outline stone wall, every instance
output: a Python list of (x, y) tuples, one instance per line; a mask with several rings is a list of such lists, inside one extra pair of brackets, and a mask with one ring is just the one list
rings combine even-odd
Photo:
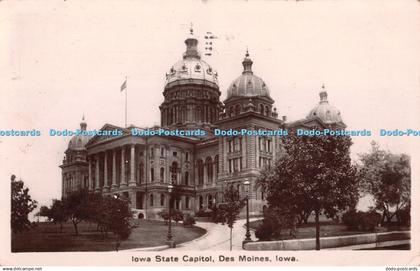
[[(410, 244), (410, 231), (393, 231), (395, 232), (374, 233), (345, 236), (327, 237), (321, 238), (321, 249), (330, 249), (341, 248), (356, 249), (367, 248), (382, 247), (394, 245), (406, 244)], [(309, 239), (299, 239), (279, 241), (271, 241), (251, 242), (244, 245), (244, 250), (259, 251), (286, 250), (315, 250), (315, 241), (314, 237)]]

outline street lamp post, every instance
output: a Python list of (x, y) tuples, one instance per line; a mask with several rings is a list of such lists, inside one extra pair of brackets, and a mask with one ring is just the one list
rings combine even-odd
[(166, 244), (170, 247), (168, 248), (173, 248), (175, 247), (175, 243), (172, 239), (173, 236), (172, 235), (171, 229), (172, 219), (172, 215), (171, 210), (172, 212), (171, 204), (172, 194), (171, 194), (173, 189), (173, 185), (171, 184), (168, 185), (169, 199), (169, 209), (168, 207), (169, 223), (168, 228), (167, 239)]
[(246, 231), (245, 238), (243, 242), (243, 247), (245, 243), (250, 242), (252, 241), (249, 226), (249, 193), (250, 181), (249, 183), (248, 179), (245, 179), (244, 183), (243, 183), (245, 187), (246, 195)]

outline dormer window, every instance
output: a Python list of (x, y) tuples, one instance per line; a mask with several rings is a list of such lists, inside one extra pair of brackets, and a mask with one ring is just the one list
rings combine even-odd
[(201, 67), (198, 63), (195, 67), (195, 71), (198, 72), (201, 70)]

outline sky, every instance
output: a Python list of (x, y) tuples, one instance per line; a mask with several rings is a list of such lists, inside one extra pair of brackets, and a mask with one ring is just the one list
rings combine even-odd
[[(269, 88), (280, 116), (286, 115), (289, 121), (301, 119), (318, 103), (322, 84), (324, 83), (330, 103), (338, 108), (349, 129), (370, 129), (376, 134), (379, 129), (420, 129), (419, 107), (420, 99), (420, 31), (419, 1), (351, 1), (306, 0), (302, 1), (71, 1), (0, 1), (0, 130), (21, 129), (40, 129), (44, 134), (39, 137), (0, 137), (0, 177), (6, 181), (14, 173), (25, 182), (34, 198), (44, 205), (61, 196), (61, 171), (59, 167), (70, 138), (48, 136), (48, 129), (76, 129), (84, 114), (89, 129), (99, 129), (106, 123), (124, 126), (124, 94), (119, 91), (121, 85), (128, 76), (128, 122), (141, 127), (160, 124), (159, 104), (164, 100), (162, 95), (166, 73), (175, 62), (181, 59), (191, 22), (199, 42), (199, 50), (204, 51), (204, 35), (208, 30), (218, 37), (215, 41), (213, 56), (202, 58), (218, 71), (221, 99), (225, 99), (227, 86), (242, 73), (242, 62), (247, 47), (254, 63), (253, 72), (265, 81)], [(415, 159), (419, 138), (373, 136), (364, 138), (353, 138), (352, 157), (357, 161), (357, 154), (369, 151), (370, 142), (375, 139), (384, 148), (397, 153), (407, 153)], [(1, 191), (9, 191), (8, 182), (2, 182)], [(8, 205), (8, 197), (2, 197), (1, 202)]]

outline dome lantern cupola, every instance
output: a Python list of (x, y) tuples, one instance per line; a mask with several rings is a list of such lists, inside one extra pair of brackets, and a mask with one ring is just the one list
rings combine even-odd
[(323, 84), (322, 89), (322, 90), (319, 94), (320, 99), (319, 104), (312, 109), (307, 116), (307, 119), (314, 118), (318, 117), (318, 118), (326, 124), (343, 124), (340, 111), (334, 106), (330, 104), (329, 104), (327, 91), (326, 93), (325, 88)]
[(199, 59), (201, 58), (198, 52), (197, 45), (198, 45), (198, 41), (196, 38), (193, 33), (193, 29), (191, 27), (190, 29), (190, 35), (185, 41), (186, 47), (186, 51), (183, 56), (184, 59), (190, 57)]
[(80, 124), (80, 126), (81, 130), (86, 131), (87, 125), (86, 121), (85, 123), (85, 118), (83, 114), (82, 121)]
[(249, 54), (248, 49), (247, 49), (245, 57), (242, 63), (243, 65), (244, 70), (243, 70), (242, 74), (253, 74), (252, 69), (252, 67), (253, 61), (249, 58)]

